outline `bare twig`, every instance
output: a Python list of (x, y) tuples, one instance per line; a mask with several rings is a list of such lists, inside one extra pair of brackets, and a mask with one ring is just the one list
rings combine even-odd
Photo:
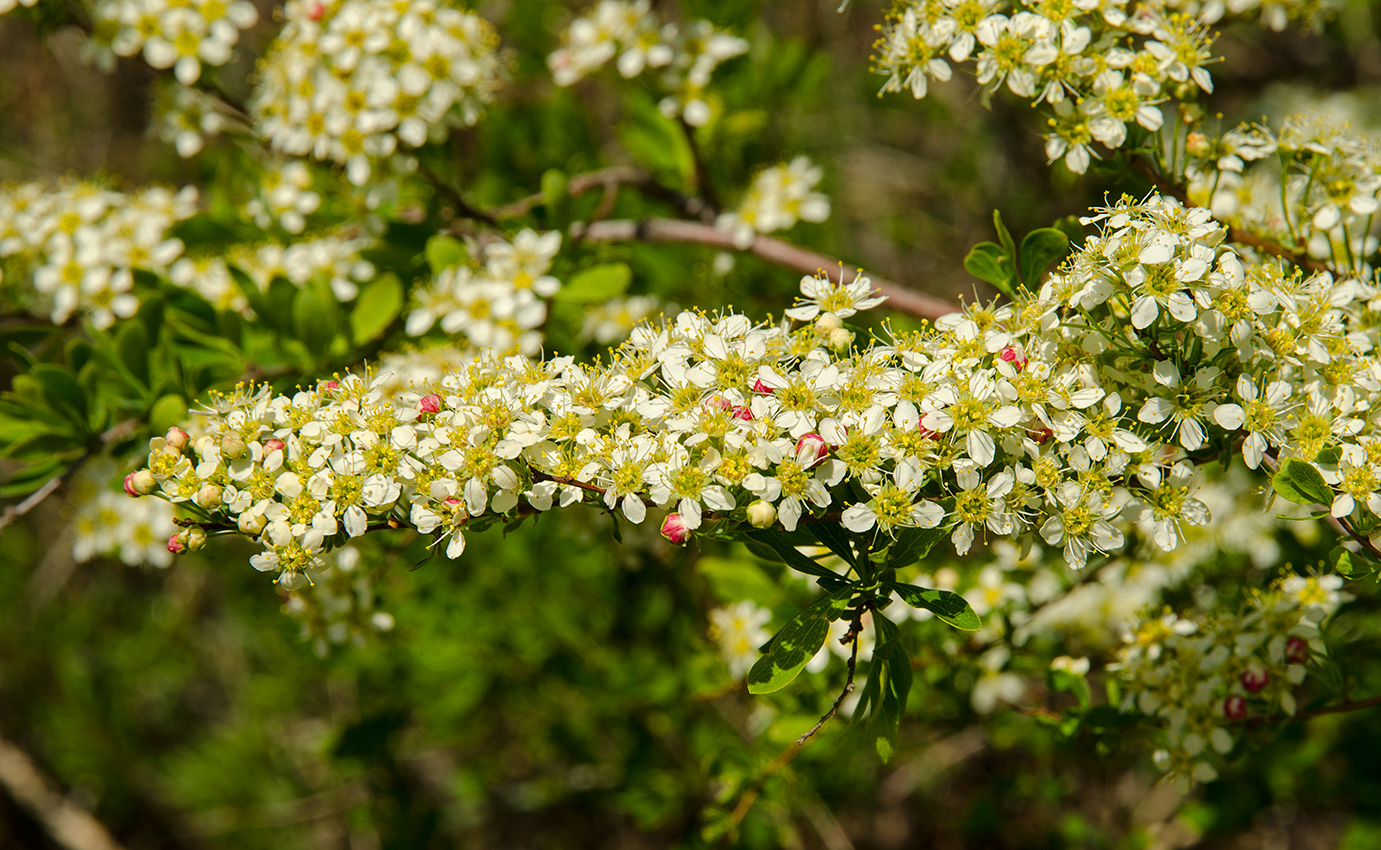
[[(567, 190), (571, 196), (577, 196), (596, 188), (608, 189), (622, 185), (631, 186), (649, 196), (667, 203), (684, 216), (709, 223), (715, 220), (715, 210), (703, 199), (686, 195), (661, 184), (648, 173), (637, 168), (625, 166), (617, 166), (575, 175), (569, 179)], [(527, 214), (534, 208), (545, 204), (548, 200), (543, 192), (538, 192), (509, 204), (495, 208), (491, 212), (494, 218), (502, 220)]]
[(845, 698), (855, 690), (854, 681), (860, 634), (862, 630), (861, 617), (865, 606), (861, 606), (856, 609), (848, 631), (840, 640), (840, 644), (852, 643), (851, 654), (848, 663), (848, 673), (846, 682), (844, 687), (828, 711), (817, 722), (813, 727), (798, 739), (796, 743), (797, 747), (804, 746), (807, 741), (819, 731), (828, 720), (836, 714)]
[(106, 828), (89, 813), (69, 800), (49, 777), (42, 773), (25, 751), (0, 738), (0, 786), (41, 825), (55, 842), (68, 850), (121, 850), (121, 845), (117, 843)]
[[(844, 282), (861, 273), (862, 269), (844, 264), (835, 258), (803, 248), (773, 237), (759, 235), (746, 247), (736, 246), (732, 232), (704, 223), (671, 219), (654, 218), (641, 221), (611, 220), (572, 225), (572, 238), (604, 242), (637, 241), (695, 244), (726, 250), (745, 251), (777, 265), (807, 274), (820, 273), (837, 283)], [(958, 310), (957, 306), (874, 275), (869, 275), (874, 288), (888, 297), (890, 308), (916, 317), (933, 320)]]
[(700, 197), (704, 198), (712, 210), (718, 211), (721, 207), (709, 176), (708, 169), (699, 146), (695, 137), (695, 130), (682, 116), (678, 122), (691, 153), (694, 166), (696, 188)]
[(455, 208), (455, 212), (458, 217), (469, 219), (481, 222), (492, 227), (498, 227), (498, 222), (495, 216), (469, 203), (459, 191), (444, 180), (428, 166), (419, 161), (417, 170), (436, 188), (449, 199)]

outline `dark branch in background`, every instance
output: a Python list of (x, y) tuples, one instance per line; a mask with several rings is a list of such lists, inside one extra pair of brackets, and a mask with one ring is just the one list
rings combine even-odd
[(695, 138), (695, 130), (683, 117), (679, 117), (678, 122), (691, 153), (694, 165), (696, 190), (714, 212), (720, 210), (722, 206), (713, 187), (706, 164), (699, 146)]
[[(848, 282), (863, 271), (857, 267), (846, 265), (832, 257), (800, 247), (776, 238), (758, 235), (745, 249), (735, 245), (732, 232), (697, 222), (656, 218), (639, 221), (613, 220), (572, 225), (571, 238), (603, 242), (635, 241), (694, 244), (753, 254), (774, 264), (806, 274), (822, 273), (835, 283)], [(904, 287), (887, 279), (869, 275), (874, 289), (887, 296), (889, 308), (920, 318), (933, 320), (958, 310), (956, 305)]]
[(854, 682), (859, 640), (862, 630), (861, 616), (864, 610), (864, 605), (856, 609), (848, 631), (840, 640), (841, 644), (853, 643), (848, 664), (847, 680), (844, 687), (828, 711), (817, 722), (814, 726), (795, 742), (798, 747), (804, 746), (808, 740), (818, 732), (830, 718), (836, 714), (845, 698), (855, 690)]
[[(1227, 241), (1249, 246), (1261, 252), (1284, 259), (1303, 269), (1313, 272), (1337, 272), (1327, 263), (1311, 257), (1307, 253), (1289, 248), (1265, 237), (1231, 225), (1227, 225)], [(1148, 178), (1158, 193), (1174, 198), (1189, 207), (1198, 206), (1189, 200), (1187, 192), (1184, 188), (1169, 181), (1144, 159), (1135, 159), (1134, 164), (1135, 169)]]
[(121, 846), (116, 842), (107, 829), (88, 812), (68, 799), (50, 778), (43, 774), (26, 753), (4, 739), (0, 739), (0, 785), (16, 803), (25, 809), (44, 829), (53, 841), (67, 850), (121, 850)]
[(17, 519), (26, 515), (73, 478), (83, 465), (107, 446), (131, 436), (142, 423), (137, 420), (127, 420), (109, 429), (101, 435), (97, 443), (89, 447), (86, 452), (74, 461), (63, 471), (46, 482), (21, 502), (6, 508), (0, 516), (0, 533)]
[(458, 217), (478, 221), (493, 227), (498, 227), (498, 221), (494, 216), (470, 204), (459, 191), (444, 180), (427, 165), (419, 161), (418, 170), (431, 184), (447, 197), (455, 208), (455, 213)]
[[(638, 168), (626, 166), (617, 166), (571, 176), (566, 190), (574, 197), (596, 188), (610, 189), (623, 185), (634, 187), (648, 196), (665, 202), (686, 217), (710, 223), (716, 218), (715, 212), (708, 203), (700, 198), (689, 196), (663, 185), (648, 173)], [(493, 209), (489, 213), (497, 220), (525, 215), (533, 209), (546, 203), (547, 199), (544, 193), (538, 192), (514, 202)]]

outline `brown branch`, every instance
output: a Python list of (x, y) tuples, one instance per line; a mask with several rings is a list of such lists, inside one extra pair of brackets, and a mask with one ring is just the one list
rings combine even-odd
[[(735, 244), (732, 233), (705, 223), (668, 219), (654, 218), (640, 221), (612, 220), (572, 225), (572, 238), (603, 242), (637, 241), (694, 244), (726, 250), (745, 251), (774, 264), (806, 274), (819, 273), (836, 283), (846, 282), (862, 272), (860, 268), (844, 264), (835, 258), (800, 247), (776, 238), (759, 235), (745, 248)], [(959, 310), (958, 306), (869, 274), (874, 288), (888, 297), (888, 306), (897, 311), (920, 318), (932, 320)]]
[[(1327, 271), (1337, 273), (1329, 264), (1311, 257), (1306, 253), (1285, 246), (1262, 236), (1232, 225), (1227, 225), (1227, 241), (1246, 245), (1256, 250), (1288, 261), (1301, 268), (1314, 272)], [(1157, 192), (1174, 198), (1189, 207), (1199, 206), (1189, 199), (1187, 191), (1183, 187), (1169, 181), (1144, 159), (1138, 158), (1133, 162), (1134, 168), (1148, 178)]]
[(71, 480), (85, 463), (107, 446), (131, 435), (141, 422), (131, 419), (112, 427), (102, 434), (96, 444), (91, 446), (67, 468), (46, 482), (21, 502), (15, 505), (8, 506), (0, 516), (0, 533), (16, 520), (26, 515)]
[(420, 173), (437, 189), (448, 198), (455, 207), (455, 212), (458, 217), (479, 221), (492, 227), (498, 227), (498, 221), (493, 215), (469, 203), (459, 191), (444, 180), (432, 169), (419, 161), (417, 168)]
[(861, 617), (865, 606), (861, 606), (856, 609), (848, 631), (840, 640), (840, 644), (852, 643), (851, 655), (848, 661), (848, 672), (846, 684), (830, 708), (817, 722), (814, 726), (795, 742), (798, 747), (802, 746), (823, 727), (825, 723), (837, 713), (845, 698), (855, 690), (854, 682), (860, 634), (862, 630)]
[(44, 775), (24, 751), (0, 738), (0, 786), (41, 825), (55, 842), (68, 850), (121, 850), (121, 846), (116, 842), (107, 829), (88, 812), (68, 799), (50, 778)]

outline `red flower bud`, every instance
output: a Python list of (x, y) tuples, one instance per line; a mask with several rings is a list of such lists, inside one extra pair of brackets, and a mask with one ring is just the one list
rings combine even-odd
[(419, 399), (418, 405), (418, 409), (421, 414), (434, 414), (440, 411), (442, 399), (438, 394), (430, 394)]
[(734, 409), (733, 418), (745, 421), (751, 421), (754, 419), (751, 409), (748, 405), (742, 405)]
[(761, 379), (756, 379), (751, 390), (755, 393), (767, 395), (774, 393), (774, 390), (766, 385)]
[(1260, 692), (1269, 682), (1269, 674), (1265, 670), (1258, 667), (1250, 667), (1241, 673), (1241, 681), (1244, 687), (1249, 692), (1254, 694)]
[(267, 454), (275, 451), (279, 451), (285, 449), (285, 443), (281, 440), (274, 438), (264, 441), (263, 445), (264, 453)]
[(310, 2), (307, 7), (308, 9), (308, 17), (313, 21), (318, 21), (324, 16), (325, 10), (325, 5), (321, 2)]
[(1290, 663), (1301, 664), (1307, 662), (1309, 658), (1309, 646), (1306, 640), (1297, 636), (1292, 636), (1287, 641), (1285, 647), (1285, 657)]
[(829, 446), (819, 434), (809, 433), (802, 436), (798, 441), (796, 448), (796, 458), (798, 463), (805, 468), (813, 467), (823, 460), (829, 453)]
[(1009, 346), (1002, 349), (999, 353), (999, 357), (1004, 361), (1012, 364), (1018, 370), (1023, 369), (1028, 362), (1026, 358), (1020, 356), (1014, 347)]
[(1230, 720), (1239, 721), (1246, 718), (1248, 714), (1248, 705), (1245, 698), (1237, 694), (1232, 694), (1225, 700), (1223, 708), (1224, 715)]
[(668, 515), (662, 524), (660, 531), (664, 538), (676, 545), (684, 545), (689, 539), (691, 534), (679, 513), (672, 512)]
[(183, 552), (185, 548), (185, 532), (177, 532), (169, 537), (166, 547), (168, 551), (175, 554)]

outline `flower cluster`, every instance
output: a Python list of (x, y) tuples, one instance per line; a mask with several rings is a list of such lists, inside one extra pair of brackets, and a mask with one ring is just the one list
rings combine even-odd
[(771, 633), (765, 628), (771, 619), (771, 611), (757, 605), (753, 601), (744, 600), (709, 612), (709, 635), (715, 642), (730, 671), (732, 678), (739, 679), (746, 675), (759, 656), (759, 648), (771, 638)]
[(589, 307), (585, 312), (582, 319), (581, 338), (603, 345), (609, 345), (626, 340), (637, 325), (662, 312), (665, 305), (653, 295), (638, 295), (616, 299)]
[(1189, 134), (1186, 146), (1190, 197), (1209, 206), (1219, 217), (1286, 245), (1298, 245), (1312, 257), (1365, 277), (1373, 271), (1366, 260), (1381, 244), (1371, 232), (1372, 218), (1381, 207), (1381, 151), (1375, 139), (1363, 136), (1342, 123), (1320, 117), (1294, 115), (1285, 119), (1278, 133), (1259, 125), (1244, 125), (1215, 137), (1199, 132)]
[(245, 213), (261, 228), (267, 230), (277, 226), (292, 234), (301, 234), (306, 226), (305, 216), (315, 212), (320, 206), (322, 196), (313, 190), (312, 175), (306, 163), (299, 161), (289, 161), (264, 172), (257, 197), (251, 199), (245, 206)]
[(215, 97), (199, 90), (178, 84), (171, 84), (161, 88), (155, 107), (155, 116), (151, 131), (160, 139), (172, 145), (180, 157), (189, 158), (202, 151), (207, 141), (234, 126), (234, 121), (223, 104)]
[(1303, 682), (1310, 662), (1325, 652), (1318, 625), (1345, 600), (1339, 575), (1288, 576), (1263, 591), (1248, 591), (1241, 614), (1185, 619), (1168, 610), (1145, 620), (1128, 633), (1117, 664), (1111, 666), (1125, 686), (1121, 707), (1163, 720), (1165, 747), (1154, 754), (1157, 765), (1170, 774), (1183, 793), (1192, 781), (1207, 782), (1217, 777), (1216, 759), (1232, 750), (1245, 723), (1254, 717), (1293, 716), (1298, 710), (1295, 688)]
[(175, 223), (191, 217), (197, 210), (197, 192), (191, 187), (176, 191), (154, 186), (129, 195), (90, 182), (66, 182), (53, 186), (40, 182), (0, 186), (0, 265), (12, 290), (11, 297), (27, 309), (47, 312), (54, 323), (63, 323), (76, 313), (84, 314), (98, 329), (108, 327), (118, 318), (132, 316), (140, 304), (133, 290), (135, 269), (164, 275), (184, 251), (183, 243), (168, 233)]
[(1275, 31), (1283, 31), (1292, 24), (1307, 29), (1317, 29), (1336, 12), (1341, 4), (1338, 0), (1206, 0), (1163, 0), (1166, 6), (1196, 17), (1205, 24), (1212, 25), (1230, 18), (1246, 20), (1255, 19), (1262, 26)]
[(737, 209), (720, 215), (717, 226), (733, 231), (735, 245), (743, 249), (750, 245), (756, 235), (792, 228), (798, 221), (823, 222), (829, 217), (830, 203), (827, 196), (814, 190), (822, 176), (822, 170), (805, 156), (795, 157), (789, 164), (779, 164), (763, 170), (755, 178)]
[(588, 14), (575, 20), (563, 35), (563, 46), (547, 57), (556, 85), (568, 86), (598, 70), (613, 59), (622, 77), (634, 78), (651, 69), (659, 72), (659, 86), (666, 94), (659, 107), (668, 117), (680, 116), (693, 127), (707, 124), (712, 113), (703, 93), (716, 66), (747, 51), (747, 41), (717, 30), (709, 21), (697, 20), (679, 28), (675, 23), (662, 23), (647, 0), (601, 0)]
[(1159, 104), (1169, 100), (1192, 100), (1199, 91), (1211, 92), (1212, 33), (1197, 20), (1155, 4), (1141, 4), (1129, 15), (1124, 3), (1036, 0), (1017, 10), (1005, 2), (922, 3), (905, 0), (888, 17), (877, 45), (876, 70), (888, 78), (883, 91), (909, 91), (918, 99), (926, 96), (929, 80), (949, 80), (953, 63), (974, 62), (978, 81), (989, 95), (1004, 87), (1016, 95), (1052, 108), (1045, 148), (1051, 160), (1062, 159), (1073, 172), (1084, 173), (1095, 153), (1094, 142), (1115, 150), (1141, 130), (1156, 132), (1165, 120)]
[(496, 33), (484, 19), (439, 0), (423, 0), (403, 4), (378, 0), (291, 0), (284, 8), (284, 26), (260, 65), (260, 80), (250, 106), (259, 129), (276, 151), (345, 164), (350, 182), (361, 186), (369, 180), (377, 162), (393, 156), (402, 146), (415, 148), (445, 136), (448, 120), (473, 125), (498, 84), (501, 67)]
[[(91, 37), (99, 58), (108, 65), (113, 56), (131, 57), (141, 53), (148, 64), (157, 69), (172, 68), (180, 84), (191, 86), (200, 78), (203, 65), (218, 66), (228, 62), (241, 33), (257, 24), (258, 15), (255, 5), (247, 0), (95, 0), (89, 4), (92, 21)], [(0, 12), (5, 11), (4, 3), (0, 3)]]
[(558, 291), (561, 283), (547, 273), (560, 246), (560, 233), (522, 230), (510, 241), (494, 240), (477, 249), (480, 263), (455, 265), (440, 271), (434, 280), (415, 293), (418, 304), (407, 316), (406, 332), (419, 337), (439, 322), (442, 331), (449, 335), (462, 334), (473, 348), (491, 348), (502, 354), (517, 351), (531, 357), (539, 352), (542, 337), (539, 329), (546, 317), (546, 299)]

